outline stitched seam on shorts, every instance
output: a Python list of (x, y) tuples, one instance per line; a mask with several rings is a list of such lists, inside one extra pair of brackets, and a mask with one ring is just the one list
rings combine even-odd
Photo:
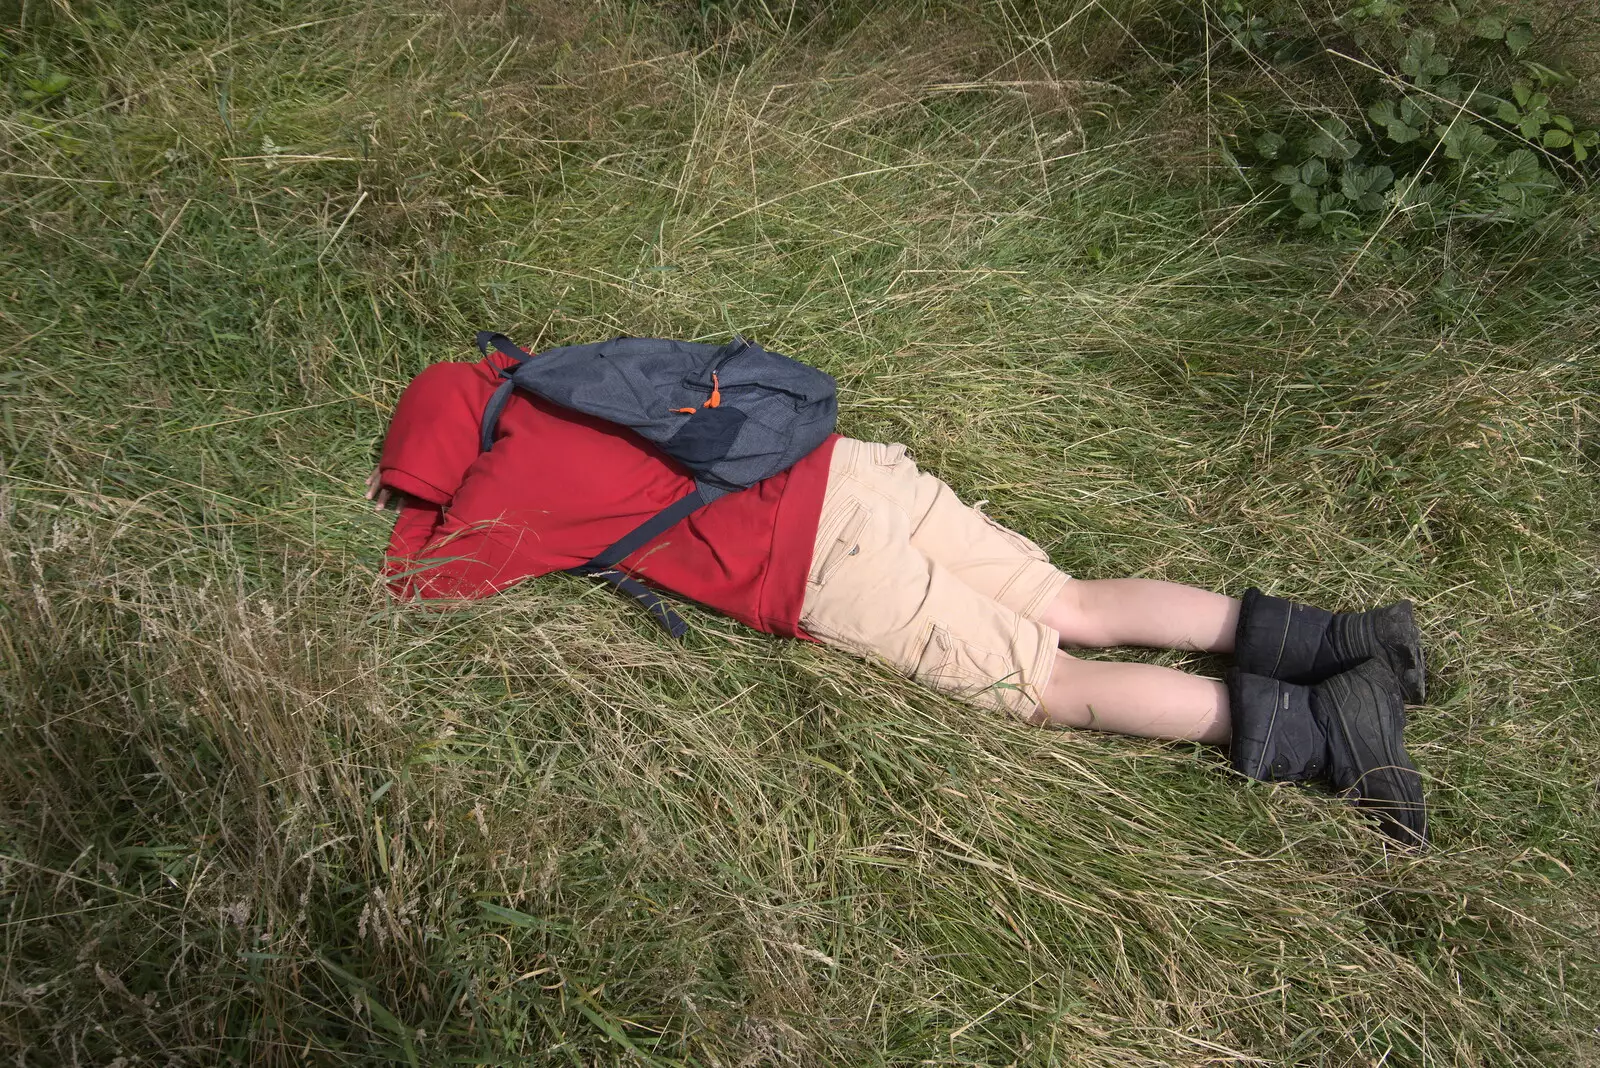
[(801, 625), (809, 633), (824, 644), (842, 649), (867, 659), (884, 660), (882, 656), (874, 651), (870, 644), (862, 640), (853, 633), (841, 630), (833, 626), (818, 622), (814, 613), (804, 613), (801, 619)]
[(854, 439), (847, 438), (838, 443), (835, 448), (835, 456), (843, 455), (848, 461), (838, 468), (832, 468), (833, 473), (846, 477), (854, 477), (860, 465), (862, 457), (867, 448), (867, 444)]
[[(896, 496), (873, 484), (873, 482), (859, 475), (850, 474), (843, 477), (855, 483), (856, 487), (864, 494), (869, 494), (874, 498), (886, 505), (894, 507), (907, 521), (908, 526), (914, 525), (910, 514), (900, 500)], [(908, 535), (908, 543), (912, 535)]]
[(1056, 648), (1045, 636), (1047, 640), (1041, 642), (1040, 651), (1031, 676), (1024, 687), (1023, 692), (1033, 705), (1026, 713), (1017, 713), (1025, 719), (1031, 719), (1043, 708), (1042, 700), (1054, 670)]
[(924, 658), (938, 634), (942, 631), (947, 639), (943, 646), (943, 658), (934, 670), (918, 680), (931, 688), (947, 693), (953, 692), (949, 687), (939, 687), (935, 681), (952, 662), (954, 638), (949, 628), (930, 616), (922, 623), (921, 634), (912, 647), (913, 653), (903, 671), (909, 676), (917, 679)]
[[(1020, 614), (1029, 619), (1037, 620), (1047, 605), (1071, 579), (1063, 574), (1052, 565), (1046, 564), (1050, 569), (1049, 575), (1040, 581), (1036, 590)], [(1058, 576), (1062, 581), (1057, 581)]]
[[(925, 686), (981, 707), (988, 696), (1007, 713), (1024, 716), (1037, 706), (1032, 680), (1039, 672), (1038, 658), (1033, 665), (1017, 665), (999, 678), (989, 678), (982, 667), (988, 660), (1010, 663), (1011, 657), (961, 637), (953, 627), (935, 618), (930, 618), (924, 626), (927, 637), (916, 642), (916, 661), (909, 673)], [(940, 633), (944, 636), (944, 657), (932, 670), (923, 670), (922, 663), (935, 636)], [(970, 674), (954, 670), (961, 663), (963, 650), (971, 668)], [(1021, 711), (1013, 708), (1012, 701), (1020, 701), (1032, 707)], [(1022, 625), (1033, 628), (1038, 625), (1022, 620)]]
[[(1027, 666), (1018, 663), (1013, 670), (1002, 676), (988, 681), (972, 692), (974, 698), (990, 693), (1004, 710), (1010, 712), (1013, 695), (1026, 696), (1030, 673)], [(1011, 658), (1003, 653), (995, 652), (972, 642), (963, 641), (974, 664), (981, 663), (984, 659), (991, 658), (1009, 663)], [(1018, 621), (1024, 626), (1031, 626), (1025, 621)], [(1014, 634), (1012, 642), (1014, 647), (1016, 639)]]
[(893, 470), (909, 457), (909, 449), (901, 443), (876, 443), (871, 446), (873, 454), (873, 463), (878, 467), (886, 471)]
[(842, 492), (843, 487), (830, 487), (833, 491), (826, 502), (813, 551), (814, 557), (812, 565), (807, 571), (807, 585), (815, 586), (812, 577), (825, 561), (827, 553), (837, 541), (852, 517), (860, 509), (870, 512), (857, 496)]
[[(1041, 561), (1031, 558), (1021, 564), (995, 595), (995, 600), (1005, 603), (1007, 595), (1038, 563), (1050, 568), (1053, 574), (1055, 568), (1046, 561)], [(1037, 585), (1030, 596), (1017, 611), (1021, 615), (1031, 618), (1035, 617), (1042, 606), (1038, 603), (1049, 584), (1042, 579)]]
[(862, 534), (873, 515), (872, 509), (857, 499), (850, 498), (852, 507), (846, 511), (844, 519), (822, 545), (824, 550), (821, 559), (816, 562), (814, 569), (817, 576), (814, 581), (808, 578), (808, 584), (820, 588), (826, 586), (828, 580), (843, 564), (845, 558), (852, 554), (849, 549), (839, 554), (840, 546), (855, 540), (857, 549)]
[(1028, 565), (1025, 563), (1019, 567), (997, 592), (994, 599), (1002, 604), (1006, 603), (1006, 595), (1028, 569)]

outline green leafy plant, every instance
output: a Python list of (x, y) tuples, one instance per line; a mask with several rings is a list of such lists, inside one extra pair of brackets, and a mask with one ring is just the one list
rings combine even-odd
[(1570, 117), (1552, 111), (1548, 92), (1537, 91), (1528, 82), (1519, 80), (1512, 86), (1513, 100), (1500, 102), (1496, 115), (1501, 121), (1517, 129), (1524, 139), (1538, 143), (1548, 149), (1569, 148), (1578, 162), (1587, 160), (1590, 149), (1600, 143), (1600, 133), (1593, 129), (1578, 130)]
[(1508, 5), (1500, 4), (1484, 11), (1470, 0), (1461, 3), (1447, 2), (1436, 7), (1432, 13), (1433, 20), (1442, 27), (1460, 28), (1481, 39), (1504, 42), (1511, 52), (1519, 55), (1531, 45), (1536, 36), (1530, 21), (1515, 17)]
[[(1339, 20), (1345, 27), (1380, 24), (1388, 60), (1362, 65), (1375, 75), (1363, 93), (1367, 100), (1360, 117), (1327, 113), (1309, 122), (1296, 116), (1283, 127), (1236, 139), (1248, 182), (1251, 170), (1271, 175), (1265, 198), (1274, 214), (1299, 228), (1332, 236), (1353, 235), (1403, 210), (1410, 225), (1446, 224), (1454, 220), (1523, 225), (1549, 212), (1551, 198), (1566, 188), (1559, 172), (1573, 172), (1600, 148), (1600, 131), (1586, 127), (1559, 109), (1554, 97), (1576, 79), (1523, 56), (1536, 41), (1532, 24), (1504, 5), (1484, 6), (1469, 0), (1432, 6), (1427, 26), (1413, 19), (1407, 6), (1387, 0), (1364, 0)], [(1470, 62), (1463, 62), (1445, 40), (1465, 50)]]
[(31, 104), (39, 104), (52, 101), (63, 95), (72, 83), (71, 76), (58, 72), (44, 74), (23, 80), (23, 87), (20, 94), (24, 102)]
[(1247, 13), (1241, 0), (1225, 0), (1220, 13), (1220, 20), (1233, 49), (1240, 52), (1260, 51), (1266, 47), (1269, 24), (1264, 17)]
[[(1313, 132), (1299, 143), (1300, 151), (1310, 155), (1297, 163), (1283, 162), (1273, 169), (1272, 178), (1285, 192), (1289, 205), (1297, 212), (1296, 227), (1333, 234), (1358, 226), (1360, 213), (1378, 211), (1385, 205), (1384, 194), (1394, 185), (1394, 171), (1386, 165), (1366, 165), (1355, 161), (1363, 147), (1343, 120), (1333, 117), (1320, 119)], [(1255, 148), (1265, 158), (1277, 158), (1292, 146), (1280, 133), (1266, 133), (1257, 138)]]
[(1365, 0), (1349, 10), (1345, 17), (1345, 22), (1356, 23), (1376, 21), (1394, 25), (1407, 13), (1408, 5), (1390, 0)]
[(1419, 89), (1426, 89), (1450, 71), (1451, 58), (1437, 51), (1435, 34), (1426, 30), (1416, 30), (1408, 37), (1406, 51), (1399, 63), (1399, 69)]

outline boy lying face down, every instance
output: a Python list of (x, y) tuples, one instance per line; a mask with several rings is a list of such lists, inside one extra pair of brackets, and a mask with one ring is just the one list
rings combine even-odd
[[(1410, 602), (1359, 613), (1333, 613), (1248, 590), (1241, 600), (1187, 586), (1145, 579), (1069, 578), (1033, 542), (962, 503), (948, 485), (918, 468), (903, 445), (867, 443), (835, 435), (788, 470), (704, 506), (621, 562), (623, 572), (775, 635), (819, 642), (885, 663), (919, 682), (1032, 723), (1229, 745), (1235, 770), (1262, 781), (1329, 781), (1404, 845), (1424, 845), (1426, 825), (1420, 776), (1403, 748), (1404, 705), (1424, 698), (1424, 660)], [(691, 474), (632, 430), (519, 391), (501, 414), (491, 449), (480, 452), (480, 417), (510, 358), (492, 351), (483, 361), (433, 364), (411, 382), (396, 408), (367, 497), (400, 508), (387, 555), (391, 586), (401, 598), (477, 599), (528, 579), (580, 566), (694, 488)], [(1232, 653), (1236, 664), (1226, 683), (1161, 666), (1077, 659), (1062, 650), (1124, 645)]]

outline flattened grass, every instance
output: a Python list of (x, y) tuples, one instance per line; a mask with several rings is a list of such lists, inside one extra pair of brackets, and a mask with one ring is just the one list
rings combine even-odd
[[(1584, 1064), (1595, 1043), (1597, 880), (1595, 298), (1600, 286), (1591, 194), (1578, 193), (1539, 231), (1508, 239), (1380, 240), (1368, 248), (1286, 241), (1238, 203), (1207, 134), (1230, 121), (1221, 89), (1154, 63), (1178, 16), (1158, 6), (849, 8), (316, 4), (28, 7), (12, 34), (3, 185), (3, 688), (6, 712), (0, 1037), (23, 1065), (122, 1063), (1201, 1064)], [(1216, 752), (1001, 723), (841, 655), (757, 636), (702, 612), (684, 649), (604, 592), (554, 578), (450, 615), (391, 605), (375, 577), (387, 528), (358, 495), (397, 393), (429, 361), (460, 358), (485, 323), (542, 346), (623, 332), (712, 338), (737, 328), (838, 375), (850, 435), (911, 443), (920, 461), (1084, 576), (1148, 575), (1237, 592), (1250, 583), (1341, 608), (1412, 596), (1427, 626), (1433, 704), (1412, 713), (1413, 752), (1429, 778), (1437, 848), (1424, 859), (1393, 854), (1351, 810), (1312, 793), (1239, 783)], [(63, 98), (23, 101), (24, 68), (70, 73)]]

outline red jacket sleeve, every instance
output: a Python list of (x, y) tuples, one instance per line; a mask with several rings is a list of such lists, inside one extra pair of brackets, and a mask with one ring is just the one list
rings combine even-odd
[(472, 599), (485, 597), (529, 576), (526, 571), (511, 571), (512, 552), (488, 530), (469, 528), (452, 520), (448, 510), (478, 454), (477, 427), (483, 404), (493, 385), (488, 371), (472, 364), (448, 363), (429, 366), (406, 387), (391, 419), (379, 466), (382, 485), (406, 495), (391, 537), (384, 570), (394, 594), (405, 599)]
[(429, 503), (408, 501), (403, 505), (391, 536), (385, 570), (391, 590), (402, 599), (446, 599), (467, 600), (484, 598), (539, 574), (518, 561), (516, 538), (522, 536), (490, 524), (463, 524), (452, 521), (442, 509)]
[(448, 505), (479, 453), (477, 428), (484, 401), (493, 387), (475, 365), (448, 363), (432, 365), (416, 376), (402, 394), (390, 421), (379, 464), (384, 485), (436, 505)]

